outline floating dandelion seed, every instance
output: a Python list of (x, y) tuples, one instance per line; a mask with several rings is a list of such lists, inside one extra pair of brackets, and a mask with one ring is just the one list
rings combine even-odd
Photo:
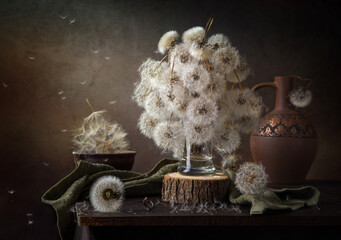
[(106, 60), (110, 60), (110, 57), (106, 56), (105, 58)]
[(79, 83), (83, 85), (87, 83), (87, 81), (81, 81), (81, 82)]
[(66, 129), (62, 129), (61, 131), (62, 133), (66, 133), (68, 130)]
[(3, 87), (6, 88), (8, 87), (8, 84), (4, 82), (2, 82)]
[(66, 16), (59, 15), (59, 17), (63, 20), (65, 20), (67, 18), (67, 14)]
[(72, 23), (76, 22), (76, 19), (71, 19), (69, 22), (69, 24), (74, 24)]
[(37, 59), (36, 58), (32, 56), (28, 56), (28, 59), (33, 60)]
[(33, 213), (26, 213), (27, 218), (28, 217), (32, 217), (33, 215)]
[(311, 103), (312, 99), (312, 92), (309, 90), (305, 88), (297, 88), (299, 89), (292, 90), (289, 95), (290, 102), (296, 107), (297, 107), (301, 108), (306, 107)]
[(97, 50), (92, 50), (92, 53), (97, 54), (99, 53), (99, 49), (95, 49)]
[(250, 162), (244, 162), (246, 163), (242, 164), (236, 173), (236, 177), (235, 181), (236, 187), (242, 194), (258, 194), (262, 193), (265, 189), (267, 182), (267, 175), (266, 175), (264, 167), (260, 164), (258, 164)]
[(27, 222), (28, 225), (33, 225), (34, 224), (34, 220), (29, 219)]
[(112, 105), (118, 102), (115, 100), (111, 101), (110, 100), (109, 104)]
[(57, 94), (61, 95), (65, 92), (62, 90), (57, 92), (59, 93)]
[(47, 167), (51, 164), (49, 162), (42, 162), (45, 167)]
[(90, 189), (89, 198), (90, 196), (90, 201), (92, 205), (96, 211), (105, 212), (117, 212), (121, 208), (124, 198), (124, 185), (120, 179), (116, 177), (110, 176), (104, 176), (97, 179), (92, 185)]
[(15, 190), (11, 189), (10, 190), (9, 188), (8, 193), (12, 195), (15, 193)]
[(67, 97), (66, 96), (62, 96), (61, 98), (62, 100), (66, 100)]

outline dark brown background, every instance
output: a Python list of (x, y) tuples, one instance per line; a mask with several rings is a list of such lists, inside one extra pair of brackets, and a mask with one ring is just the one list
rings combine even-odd
[[(131, 101), (134, 83), (138, 78), (137, 68), (147, 57), (162, 58), (155, 53), (157, 43), (162, 34), (169, 30), (183, 31), (195, 25), (204, 26), (210, 16), (216, 17), (210, 33), (224, 33), (248, 60), (255, 74), (247, 81), (249, 86), (265, 81), (271, 81), (275, 75), (290, 75), (294, 74), (313, 79), (312, 89), (314, 96), (313, 104), (302, 111), (313, 123), (318, 134), (318, 153), (307, 178), (311, 180), (341, 180), (340, 135), (340, 53), (340, 4), (336, 1), (229, 1), (225, 3), (213, 0), (207, 1), (123, 1), (76, 0), (72, 1), (38, 0), (17, 0), (13, 1), (0, 1), (0, 153), (1, 160), (0, 173), (0, 239), (57, 239), (54, 213), (50, 207), (40, 203), (40, 197), (45, 191), (74, 168), (71, 152), (71, 130), (77, 127), (90, 111), (84, 99), (88, 97), (96, 110), (106, 109), (110, 117), (121, 124), (127, 130), (131, 145), (138, 152), (133, 170), (146, 172), (163, 157), (152, 141), (140, 134), (136, 126), (141, 109)], [(274, 93), (272, 89), (259, 90), (270, 110), (273, 105)], [(247, 135), (240, 151), (244, 158), (251, 160)], [(33, 213), (34, 224), (28, 226), (26, 213)], [(15, 190), (14, 194), (9, 194), (8, 190)], [(68, 17), (63, 21), (59, 15)], [(76, 20), (70, 25), (70, 19)], [(92, 51), (99, 49), (97, 54)]]

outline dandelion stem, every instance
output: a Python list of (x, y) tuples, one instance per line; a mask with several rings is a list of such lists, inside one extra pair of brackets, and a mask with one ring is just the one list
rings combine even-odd
[(235, 70), (233, 71), (235, 75), (237, 78), (239, 85), (240, 89), (242, 89), (242, 85), (238, 75), (236, 71)]
[(203, 41), (204, 43), (207, 37), (207, 35), (212, 25), (214, 18), (215, 17), (210, 17), (206, 25), (205, 30), (205, 35)]
[(169, 53), (169, 52), (161, 59), (160, 64), (168, 57)]
[(86, 102), (87, 102), (89, 106), (93, 113), (94, 111), (95, 113), (94, 109), (90, 103), (88, 99), (89, 98), (86, 98)]
[(174, 59), (173, 59), (171, 71), (170, 76), (170, 84), (172, 87), (172, 79), (174, 67)]
[(309, 81), (309, 82), (305, 88), (307, 88), (305, 89), (309, 88), (312, 83), (312, 80), (307, 78), (303, 78), (297, 75), (291, 75), (287, 77), (291, 77), (296, 78), (303, 81)]

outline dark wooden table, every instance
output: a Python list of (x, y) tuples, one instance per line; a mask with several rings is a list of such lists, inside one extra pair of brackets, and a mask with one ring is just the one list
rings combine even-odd
[(149, 209), (142, 202), (143, 198), (130, 198), (126, 199), (120, 212), (116, 213), (103, 213), (94, 211), (89, 202), (77, 202), (76, 207), (77, 227), (75, 235), (75, 239), (111, 239), (117, 233), (123, 234), (128, 239), (142, 237), (142, 239), (160, 238), (165, 239), (180, 239), (183, 233), (190, 233), (197, 238), (202, 238), (211, 237), (213, 233), (219, 233), (223, 234), (228, 232), (230, 237), (235, 234), (238, 237), (258, 236), (264, 239), (287, 239), (287, 237), (295, 239), (307, 239), (322, 233), (329, 239), (341, 239), (341, 197), (341, 182), (310, 182), (306, 184), (316, 186), (321, 192), (320, 200), (317, 206), (303, 208), (293, 212), (289, 211), (277, 211), (269, 212), (263, 215), (250, 216), (249, 212), (250, 206), (240, 206), (229, 204), (222, 204), (194, 206), (171, 205), (161, 202), (159, 197), (148, 197), (153, 203), (155, 208)]

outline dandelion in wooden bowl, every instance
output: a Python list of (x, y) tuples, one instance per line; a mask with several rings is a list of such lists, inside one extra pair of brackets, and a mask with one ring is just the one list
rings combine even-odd
[(96, 111), (95, 112), (88, 100), (87, 101), (92, 111), (92, 112), (89, 116), (85, 118), (82, 125), (79, 129), (75, 130), (75, 134), (73, 138), (74, 149), (73, 155), (76, 164), (80, 160), (96, 163), (101, 163), (110, 165), (118, 169), (129, 170), (132, 168), (136, 151), (129, 149), (129, 143), (126, 137), (128, 135), (119, 124), (108, 120), (105, 115), (106, 110)]

